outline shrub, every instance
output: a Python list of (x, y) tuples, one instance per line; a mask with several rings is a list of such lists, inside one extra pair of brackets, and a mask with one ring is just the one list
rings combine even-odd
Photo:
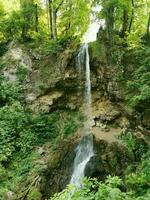
[(128, 80), (127, 85), (127, 95), (126, 97), (128, 101), (129, 105), (141, 112), (142, 112), (149, 107), (150, 101), (150, 70), (149, 66), (150, 60), (149, 53), (150, 55), (150, 47), (145, 47), (138, 50), (137, 50), (135, 58), (136, 58), (136, 64), (137, 64), (136, 68), (135, 68), (131, 78)]

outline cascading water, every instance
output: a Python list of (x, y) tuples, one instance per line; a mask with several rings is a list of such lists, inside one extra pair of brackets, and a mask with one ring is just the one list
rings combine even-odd
[(86, 117), (84, 128), (84, 134), (81, 140), (81, 141), (77, 147), (76, 152), (76, 156), (74, 162), (74, 170), (71, 179), (70, 183), (76, 185), (77, 187), (81, 187), (82, 185), (82, 183), (81, 182), (85, 174), (84, 174), (87, 163), (90, 161), (91, 157), (93, 157), (94, 153), (93, 148), (93, 137), (91, 133), (92, 121), (91, 101), (91, 89), (90, 70), (90, 61), (88, 48), (88, 44), (84, 44), (80, 50), (79, 54), (78, 55), (78, 64), (80, 68), (85, 64), (86, 70), (86, 74), (85, 72), (86, 77), (85, 88), (85, 119)]

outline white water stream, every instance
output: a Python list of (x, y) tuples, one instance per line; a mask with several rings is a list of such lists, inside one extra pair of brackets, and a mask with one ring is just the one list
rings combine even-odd
[[(84, 178), (85, 174), (85, 170), (87, 165), (90, 160), (94, 155), (93, 144), (93, 136), (91, 132), (92, 124), (92, 118), (91, 99), (92, 99), (91, 94), (91, 89), (90, 68), (90, 59), (89, 52), (88, 43), (91, 42), (95, 41), (97, 38), (97, 33), (101, 25), (103, 27), (105, 23), (101, 19), (100, 21), (96, 21), (96, 17), (92, 14), (91, 19), (92, 22), (84, 36), (83, 39), (84, 44), (81, 46), (77, 59), (79, 77), (81, 77), (83, 67), (85, 67), (85, 70), (84, 68), (86, 78), (85, 85), (85, 97), (84, 95), (85, 103), (84, 111), (85, 117), (85, 121), (83, 133), (81, 140), (76, 149), (76, 156), (74, 162), (74, 167), (70, 183), (73, 184), (78, 187), (82, 187), (82, 179)], [(97, 11), (99, 12), (101, 8), (96, 6), (93, 11)], [(69, 200), (70, 198), (71, 200), (71, 194), (70, 196)]]
[(86, 77), (85, 86), (85, 119), (86, 117), (84, 129), (84, 134), (80, 142), (77, 147), (76, 152), (76, 156), (74, 162), (74, 170), (71, 179), (70, 183), (76, 185), (77, 187), (81, 187), (82, 185), (82, 179), (84, 178), (85, 174), (84, 174), (87, 163), (90, 161), (91, 157), (93, 157), (94, 153), (93, 148), (93, 137), (91, 133), (92, 120), (91, 101), (91, 89), (90, 70), (90, 61), (88, 48), (88, 44), (86, 43), (85, 45), (84, 43), (78, 55), (78, 64), (80, 68), (84, 63), (85, 65), (85, 73)]

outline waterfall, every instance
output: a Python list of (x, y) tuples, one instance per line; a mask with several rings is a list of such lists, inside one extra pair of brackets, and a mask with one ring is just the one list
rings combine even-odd
[(81, 69), (81, 66), (85, 65), (85, 74), (86, 78), (85, 85), (85, 105), (84, 109), (85, 117), (84, 134), (82, 137), (82, 138), (76, 149), (76, 156), (74, 162), (74, 168), (73, 173), (71, 178), (70, 183), (76, 185), (77, 187), (81, 187), (82, 185), (81, 180), (84, 178), (85, 174), (85, 169), (87, 164), (93, 156), (94, 155), (93, 146), (93, 137), (91, 133), (91, 129), (92, 123), (91, 125), (92, 120), (91, 101), (91, 89), (90, 70), (90, 60), (89, 55), (88, 44), (84, 44), (81, 48), (79, 53), (78, 56), (78, 64)]

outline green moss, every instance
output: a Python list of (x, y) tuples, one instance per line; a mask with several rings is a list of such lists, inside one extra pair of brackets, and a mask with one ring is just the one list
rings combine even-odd
[(16, 73), (17, 77), (18, 80), (22, 83), (25, 79), (27, 75), (28, 69), (27, 71), (27, 67), (26, 69), (25, 67), (21, 65), (22, 66), (18, 66)]
[(29, 192), (27, 196), (27, 200), (41, 200), (42, 195), (41, 194), (38, 190), (37, 188), (33, 187), (31, 187)]
[(91, 59), (95, 59), (101, 61), (105, 61), (106, 57), (106, 49), (103, 44), (102, 45), (99, 41), (95, 41), (95, 42), (90, 43), (90, 49)]

